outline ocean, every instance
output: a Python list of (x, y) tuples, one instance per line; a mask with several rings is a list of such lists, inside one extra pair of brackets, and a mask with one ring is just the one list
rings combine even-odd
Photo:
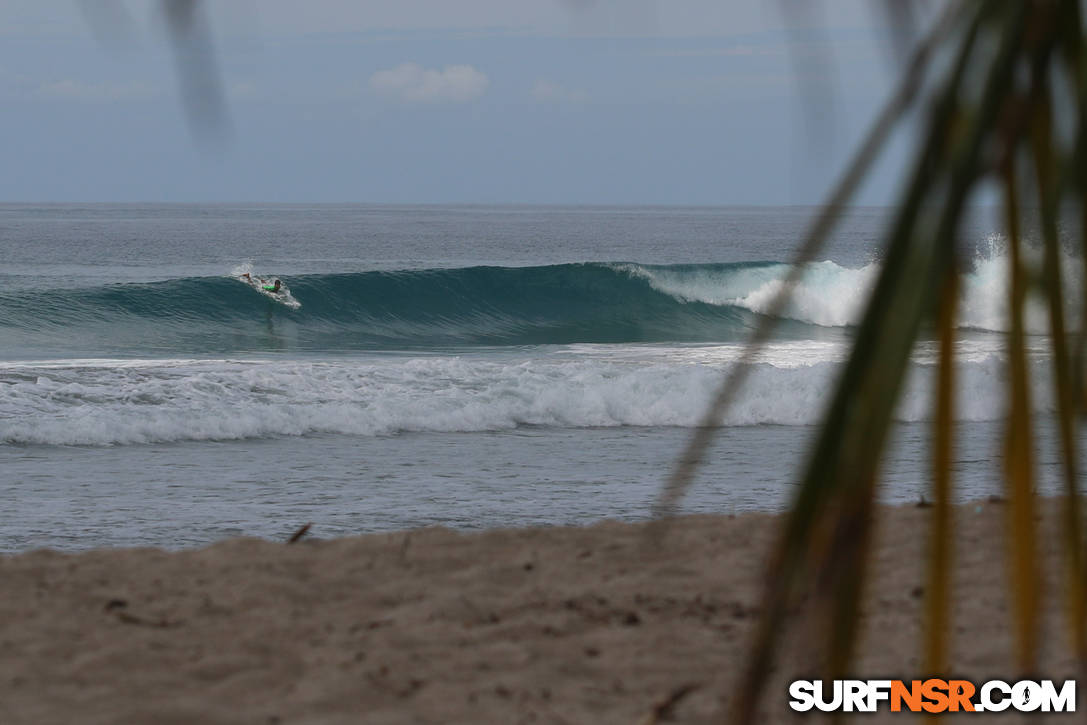
[[(469, 529), (644, 519), (703, 409), (781, 284), (813, 208), (743, 208), (295, 205), (1, 205), (0, 210), (0, 496), (0, 551), (12, 552), (44, 547), (69, 550), (119, 546), (189, 547), (240, 534), (283, 540), (305, 522), (317, 538), (435, 525)], [(688, 513), (776, 511), (787, 505), (879, 266), (886, 209), (853, 208), (797, 288), (776, 336), (756, 362), (743, 396), (725, 413), (710, 453), (681, 509)], [(1000, 494), (999, 459), (1006, 374), (1003, 304), (1007, 269), (998, 229), (980, 213), (961, 232), (968, 268), (961, 293), (956, 476), (960, 499)], [(928, 495), (935, 344), (927, 337), (918, 344), (896, 420), (880, 493), (885, 502), (910, 502)], [(1059, 484), (1043, 317), (1035, 310), (1030, 321), (1041, 492), (1055, 492)], [(283, 281), (300, 307), (293, 310), (236, 279), (242, 270)], [(1068, 259), (1072, 288), (1082, 290), (1079, 261)]]

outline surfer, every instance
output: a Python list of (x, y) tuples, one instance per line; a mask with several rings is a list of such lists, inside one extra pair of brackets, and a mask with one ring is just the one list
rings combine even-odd
[[(259, 284), (261, 290), (272, 293), (280, 293), (282, 285), (281, 280), (277, 278), (271, 283), (261, 277), (257, 277), (256, 280)], [(244, 272), (239, 276), (247, 282), (253, 283), (253, 278), (249, 272)]]
[(267, 278), (248, 272), (239, 272), (234, 279), (247, 283), (250, 287), (277, 302), (293, 310), (301, 308), (301, 303), (293, 297), (288, 287), (278, 278)]

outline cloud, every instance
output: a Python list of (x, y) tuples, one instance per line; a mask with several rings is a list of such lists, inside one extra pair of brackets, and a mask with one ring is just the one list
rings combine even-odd
[(23, 95), (33, 91), (36, 85), (29, 77), (17, 73), (11, 72), (0, 66), (0, 95)]
[(406, 102), (417, 103), (462, 103), (476, 99), (485, 93), (490, 83), (488, 76), (469, 65), (450, 65), (441, 70), (426, 69), (415, 63), (404, 63), (394, 68), (375, 72), (370, 78), (370, 87), (375, 91)]
[(252, 100), (260, 98), (261, 94), (256, 84), (250, 81), (239, 80), (231, 82), (227, 85), (227, 95), (231, 98), (237, 100)]
[(40, 85), (34, 92), (35, 96), (45, 99), (98, 101), (107, 101), (150, 98), (156, 95), (155, 90), (146, 83), (134, 82), (124, 84), (106, 83), (88, 83), (66, 79)]
[(588, 101), (588, 95), (586, 91), (579, 89), (569, 89), (557, 83), (543, 79), (538, 79), (532, 89), (531, 94), (534, 99), (540, 102), (553, 103), (571, 102), (577, 103)]
[(738, 44), (724, 47), (698, 49), (694, 48), (667, 50), (656, 50), (649, 54), (660, 57), (742, 57), (765, 56), (783, 56), (788, 49), (782, 44), (772, 46), (763, 44), (757, 45)]

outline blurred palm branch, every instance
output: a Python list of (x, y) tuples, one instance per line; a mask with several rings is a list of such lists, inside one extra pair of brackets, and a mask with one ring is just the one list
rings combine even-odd
[[(159, 0), (158, 5), (169, 39), (175, 62), (179, 94), (189, 128), (195, 140), (203, 144), (216, 144), (227, 139), (230, 132), (230, 123), (225, 94), (206, 6), (203, 0)], [(119, 0), (83, 0), (80, 7), (94, 34), (105, 44), (125, 43), (134, 23), (125, 5)]]
[[(769, 339), (806, 262), (813, 260), (896, 126), (917, 117), (921, 128), (909, 170), (886, 230), (882, 267), (804, 469), (801, 484), (766, 569), (761, 614), (731, 713), (737, 722), (754, 722), (789, 613), (803, 601), (812, 620), (806, 630), (821, 633), (826, 677), (844, 678), (852, 660), (874, 522), (880, 464), (913, 349), (921, 334), (932, 334), (940, 351), (933, 411), (933, 499), (926, 587), (924, 661), (930, 675), (947, 674), (950, 646), (947, 640), (953, 522), (954, 351), (961, 257), (960, 230), (973, 202), (998, 192), (1002, 204), (1009, 258), (1006, 417), (1003, 464), (1007, 503), (1008, 573), (1019, 671), (1029, 674), (1036, 665), (1041, 590), (1037, 572), (1032, 390), (1024, 318), (1028, 298), (1041, 299), (1048, 313), (1047, 343), (1064, 480), (1062, 584), (1070, 643), (1082, 667), (1085, 662), (1085, 563), (1078, 493), (1077, 425), (1086, 408), (1087, 335), (1067, 323), (1067, 302), (1061, 262), (1063, 243), (1087, 263), (1087, 43), (1078, 0), (955, 0), (918, 38), (907, 28), (895, 43), (914, 47), (900, 83), (815, 220), (794, 261), (790, 278), (755, 332), (740, 364), (733, 366), (663, 489), (657, 513), (671, 513), (693, 478), (729, 402), (737, 395), (761, 345)], [(1075, 238), (1061, 242), (1059, 220), (1068, 211), (1078, 212)], [(1023, 257), (1024, 233), (1041, 245), (1041, 265), (1031, 266)], [(903, 28), (902, 2), (883, 2), (891, 27)], [(1077, 316), (1087, 322), (1087, 308)]]

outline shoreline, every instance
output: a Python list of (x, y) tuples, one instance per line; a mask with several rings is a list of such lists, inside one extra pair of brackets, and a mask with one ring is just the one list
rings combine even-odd
[[(436, 528), (286, 544), (256, 539), (229, 539), (197, 550), (109, 549), (67, 554), (43, 550), (0, 556), (0, 723), (329, 723), (468, 722), (639, 723), (681, 692), (667, 713), (677, 722), (717, 722), (732, 698), (758, 611), (765, 557), (776, 536), (780, 514), (688, 515), (674, 520), (657, 546), (646, 536), (650, 522), (465, 532)], [(853, 677), (921, 677), (922, 561), (930, 508), (880, 505)], [(1002, 502), (978, 501), (955, 506), (956, 550), (950, 662), (955, 676), (973, 680), (1016, 679), (1005, 570)], [(1059, 511), (1063, 498), (1040, 499), (1040, 547), (1045, 579), (1039, 676), (1068, 680), (1076, 676), (1075, 661), (1066, 644), (1062, 599), (1053, 587), (1060, 570)], [(795, 625), (763, 700), (764, 722), (790, 720), (785, 683), (815, 672), (810, 642)], [(875, 719), (902, 717), (882, 710)]]

